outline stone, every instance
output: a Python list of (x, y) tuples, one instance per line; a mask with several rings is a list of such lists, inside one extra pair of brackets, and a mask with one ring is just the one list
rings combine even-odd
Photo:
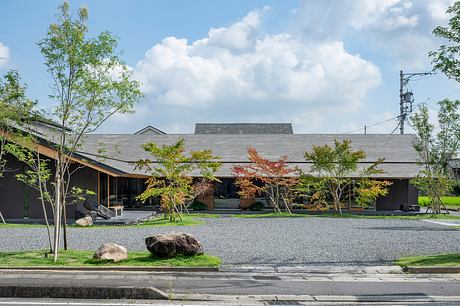
[(95, 259), (106, 260), (110, 261), (117, 262), (128, 259), (128, 253), (127, 249), (123, 246), (117, 244), (111, 243), (105, 243), (96, 251), (93, 257)]
[(162, 258), (171, 258), (180, 255), (188, 255), (186, 256), (194, 255), (203, 254), (203, 245), (196, 238), (189, 234), (185, 233), (175, 233), (174, 232), (167, 234), (160, 234), (149, 237), (145, 239), (147, 249), (155, 256)]
[(97, 211), (97, 216), (98, 216), (106, 220), (111, 219), (114, 215), (114, 213), (108, 208), (102, 205), (99, 205), (97, 208), (96, 213)]
[(83, 218), (81, 218), (75, 221), (75, 223), (76, 225), (84, 227), (91, 226), (93, 225), (93, 218), (92, 220), (91, 216), (87, 216)]

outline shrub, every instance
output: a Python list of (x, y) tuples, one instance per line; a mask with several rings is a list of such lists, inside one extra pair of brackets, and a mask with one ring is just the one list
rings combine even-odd
[(264, 209), (265, 207), (263, 203), (259, 201), (254, 202), (249, 208), (252, 211), (260, 211)]
[(190, 206), (191, 209), (198, 211), (202, 211), (207, 210), (207, 205), (204, 203), (198, 200), (194, 200)]
[(454, 184), (453, 183), (453, 187), (452, 191), (453, 195), (458, 196), (460, 196), (460, 180), (456, 180)]

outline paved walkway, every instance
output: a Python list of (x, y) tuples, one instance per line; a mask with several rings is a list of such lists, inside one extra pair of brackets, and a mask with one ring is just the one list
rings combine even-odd
[(0, 271), (0, 286), (12, 286), (33, 288), (37, 287), (67, 288), (64, 293), (74, 289), (80, 292), (84, 292), (84, 288), (134, 288), (138, 290), (154, 288), (160, 290), (164, 296), (174, 300), (216, 300), (256, 302), (257, 301), (295, 300), (311, 302), (318, 301), (384, 301), (388, 302), (395, 301), (406, 302), (415, 301), (426, 302), (444, 298), (444, 301), (455, 301), (460, 302), (460, 274), (448, 275), (437, 274), (425, 275), (411, 275), (399, 273), (377, 273), (373, 271), (366, 271), (364, 267), (360, 273), (351, 272), (307, 273), (227, 273), (218, 272), (198, 273), (189, 272), (185, 273), (171, 272), (104, 272), (24, 271)]

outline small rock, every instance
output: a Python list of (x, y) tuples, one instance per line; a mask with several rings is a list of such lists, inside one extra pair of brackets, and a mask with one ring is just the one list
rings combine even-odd
[(91, 216), (87, 216), (83, 218), (81, 218), (75, 221), (75, 223), (76, 225), (84, 227), (91, 226), (93, 225), (93, 220)]
[(145, 239), (147, 249), (155, 256), (162, 258), (170, 258), (174, 257), (178, 255), (192, 255), (203, 254), (203, 247), (200, 241), (191, 235), (186, 233), (172, 233), (168, 234), (160, 234), (149, 237)]
[(112, 243), (106, 243), (99, 247), (99, 248), (94, 255), (93, 258), (97, 259), (113, 261), (113, 262), (117, 262), (128, 259), (128, 252), (126, 248), (120, 245)]

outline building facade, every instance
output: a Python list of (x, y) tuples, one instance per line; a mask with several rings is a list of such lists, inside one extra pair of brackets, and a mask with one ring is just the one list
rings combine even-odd
[[(335, 139), (339, 140), (350, 139), (353, 149), (363, 149), (368, 155), (362, 162), (359, 167), (365, 167), (379, 158), (386, 158), (381, 167), (385, 172), (375, 178), (388, 180), (392, 182), (387, 196), (380, 198), (367, 209), (380, 210), (398, 210), (417, 203), (418, 194), (416, 189), (410, 184), (410, 180), (417, 175), (419, 168), (417, 164), (417, 155), (412, 145), (415, 140), (414, 135), (392, 135), (294, 134), (290, 125), (284, 124), (243, 125), (231, 124), (206, 126), (202, 123), (196, 130), (197, 134), (166, 134), (157, 132), (149, 128), (146, 133), (128, 134), (91, 134), (84, 137), (82, 149), (74, 156), (75, 164), (85, 166), (73, 175), (72, 184), (95, 192), (94, 200), (100, 205), (110, 206), (115, 205), (122, 205), (127, 209), (149, 209), (157, 202), (153, 200), (143, 203), (136, 198), (143, 191), (148, 174), (136, 168), (134, 162), (140, 159), (151, 158), (143, 149), (142, 145), (148, 142), (153, 142), (159, 145), (176, 143), (179, 138), (184, 138), (187, 152), (208, 149), (221, 158), (222, 166), (216, 175), (222, 181), (216, 184), (213, 192), (202, 196), (199, 200), (207, 204), (208, 209), (222, 209), (246, 206), (255, 201), (264, 201), (264, 199), (240, 199), (232, 170), (233, 166), (249, 163), (246, 149), (253, 146), (264, 158), (275, 159), (287, 155), (289, 165), (309, 173), (311, 164), (305, 160), (304, 153), (311, 150), (312, 146), (328, 144), (332, 145)], [(42, 218), (43, 214), (37, 192), (17, 180), (15, 176), (26, 168), (9, 155), (7, 165), (9, 170), (4, 177), (0, 179), (0, 210), (5, 218)], [(344, 203), (344, 210), (360, 209), (350, 196), (348, 203)], [(49, 158), (52, 167), (52, 144), (43, 150), (43, 154)], [(110, 157), (98, 157), (101, 143)], [(72, 205), (67, 208), (68, 217), (72, 218), (77, 205)], [(254, 129), (258, 132), (251, 133), (249, 129)], [(190, 175), (198, 177), (198, 172)], [(47, 146), (45, 140), (43, 146)]]

